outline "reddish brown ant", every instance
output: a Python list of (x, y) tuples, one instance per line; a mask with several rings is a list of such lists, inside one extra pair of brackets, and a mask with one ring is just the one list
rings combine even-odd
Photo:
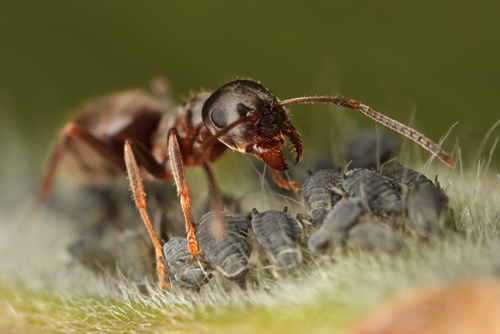
[(70, 138), (77, 137), (118, 168), (128, 173), (135, 201), (155, 247), (158, 274), (161, 288), (166, 288), (162, 247), (154, 231), (146, 210), (146, 201), (141, 177), (148, 174), (156, 179), (168, 180), (174, 177), (185, 219), (189, 250), (195, 258), (202, 252), (198, 249), (191, 214), (189, 193), (184, 166), (202, 166), (207, 174), (213, 198), (218, 198), (216, 183), (208, 163), (217, 159), (227, 148), (256, 156), (267, 164), (276, 183), (285, 188), (298, 188), (296, 183), (283, 180), (277, 171), (288, 169), (281, 148), (285, 141), (285, 136), (289, 137), (294, 147), (297, 162), (301, 161), (304, 150), (300, 134), (291, 124), (286, 106), (296, 104), (333, 104), (357, 110), (378, 122), (404, 135), (418, 143), (451, 167), (456, 166), (451, 157), (436, 144), (414, 130), (374, 111), (367, 106), (353, 100), (331, 97), (304, 97), (281, 101), (268, 89), (256, 82), (248, 80), (235, 80), (223, 86), (212, 94), (200, 93), (178, 108), (176, 112), (171, 112), (168, 96), (159, 88), (160, 94), (137, 92), (141, 97), (130, 98), (131, 105), (124, 104), (116, 106), (118, 100), (123, 97), (119, 95), (101, 101), (102, 106), (90, 108), (74, 121), (68, 124), (61, 133), (52, 156), (39, 193), (41, 198), (47, 194), (58, 164), (64, 152), (69, 149), (68, 143)]

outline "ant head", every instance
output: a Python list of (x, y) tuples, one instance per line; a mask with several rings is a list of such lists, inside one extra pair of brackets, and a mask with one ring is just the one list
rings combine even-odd
[(250, 153), (262, 160), (270, 167), (277, 170), (285, 170), (287, 167), (281, 147), (285, 142), (285, 135), (289, 137), (294, 146), (297, 163), (302, 158), (303, 150), (303, 144), (299, 133), (291, 124), (285, 107), (276, 105), (280, 102), (271, 91), (258, 83), (248, 80), (237, 80), (224, 85), (211, 95), (203, 106), (202, 116), (204, 124), (214, 136), (229, 125), (245, 117), (252, 116), (250, 120), (243, 122), (220, 136), (219, 140), (232, 149), (245, 153)]

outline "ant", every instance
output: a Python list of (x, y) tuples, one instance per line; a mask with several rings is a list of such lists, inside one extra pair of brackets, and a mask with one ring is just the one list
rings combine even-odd
[(213, 203), (221, 203), (213, 173), (208, 163), (217, 159), (228, 149), (252, 154), (266, 163), (275, 182), (281, 187), (297, 190), (298, 184), (281, 178), (278, 172), (288, 169), (281, 147), (285, 144), (285, 135), (292, 142), (297, 163), (303, 158), (304, 148), (300, 134), (291, 123), (286, 106), (297, 104), (333, 104), (360, 111), (367, 116), (418, 143), (452, 168), (456, 163), (441, 147), (414, 130), (385, 116), (354, 100), (334, 97), (303, 97), (280, 101), (270, 90), (255, 81), (247, 80), (235, 80), (224, 85), (212, 94), (199, 93), (173, 111), (168, 94), (162, 85), (157, 83), (149, 93), (136, 91), (127, 104), (120, 95), (106, 99), (97, 107), (89, 108), (78, 118), (64, 128), (58, 139), (40, 188), (39, 199), (47, 195), (58, 164), (63, 154), (70, 149), (69, 139), (78, 137), (112, 165), (128, 174), (136, 206), (146, 226), (155, 249), (158, 276), (161, 288), (169, 288), (164, 279), (165, 271), (162, 246), (155, 233), (146, 209), (146, 200), (141, 175), (163, 180), (174, 179), (185, 219), (189, 252), (195, 258), (201, 254), (194, 231), (188, 185), (184, 167), (201, 166), (207, 175)]

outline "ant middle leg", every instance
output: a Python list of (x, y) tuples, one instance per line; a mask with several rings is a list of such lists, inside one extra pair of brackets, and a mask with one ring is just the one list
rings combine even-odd
[(269, 171), (271, 176), (272, 176), (274, 182), (280, 187), (287, 190), (292, 190), (296, 193), (298, 193), (300, 186), (298, 182), (290, 181), (288, 181), (282, 178), (282, 177), (279, 173), (279, 171), (273, 168), (269, 167)]
[(186, 224), (186, 229), (189, 251), (193, 257), (197, 257), (201, 254), (196, 239), (191, 213), (191, 206), (189, 194), (189, 190), (184, 166), (178, 140), (178, 134), (176, 129), (173, 128), (168, 131), (168, 151), (172, 172), (178, 192), (178, 196), (180, 196), (181, 205)]
[(147, 204), (145, 194), (143, 181), (140, 176), (140, 171), (132, 149), (132, 145), (130, 140), (126, 140), (124, 151), (127, 171), (137, 209), (139, 210), (143, 221), (147, 229), (154, 246), (155, 250), (157, 270), (157, 274), (159, 278), (160, 287), (163, 289), (167, 289), (171, 286), (165, 282), (165, 263), (163, 253), (163, 248), (156, 234), (146, 209)]

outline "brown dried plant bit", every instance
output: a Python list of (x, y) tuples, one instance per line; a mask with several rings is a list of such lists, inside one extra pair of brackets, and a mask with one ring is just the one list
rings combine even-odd
[(420, 288), (397, 296), (381, 306), (365, 319), (348, 329), (344, 334), (458, 334), (481, 333), (500, 333), (500, 319), (498, 315), (500, 308), (500, 281), (492, 279), (479, 279), (455, 283), (445, 286), (437, 286)]

